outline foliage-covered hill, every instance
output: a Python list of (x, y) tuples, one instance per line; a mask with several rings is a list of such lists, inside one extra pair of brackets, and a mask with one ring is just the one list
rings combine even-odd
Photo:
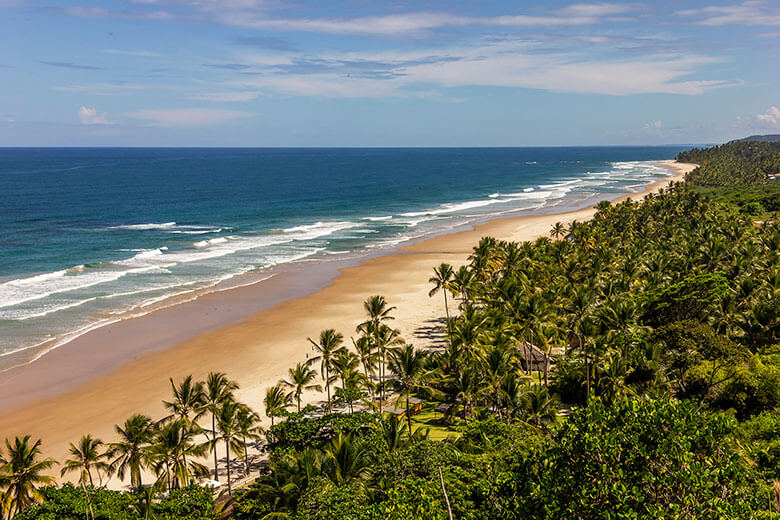
[(745, 138), (733, 140), (732, 142), (759, 141), (764, 142), (780, 142), (780, 134), (767, 134), (765, 135), (753, 135)]
[(686, 181), (698, 186), (738, 186), (767, 184), (770, 176), (780, 173), (780, 143), (776, 142), (746, 141), (742, 142), (732, 142), (722, 145), (703, 149), (695, 148), (691, 150), (679, 153), (676, 158), (679, 162), (695, 163), (700, 165), (686, 176)]

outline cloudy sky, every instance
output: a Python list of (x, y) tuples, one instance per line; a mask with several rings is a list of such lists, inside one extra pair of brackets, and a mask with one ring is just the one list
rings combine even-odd
[(558, 1), (358, 0), (0, 0), (0, 146), (30, 145), (223, 146), (476, 146), (709, 143), (757, 133), (780, 133), (780, 4), (774, 0), (684, 2), (670, 1), (571, 3)]

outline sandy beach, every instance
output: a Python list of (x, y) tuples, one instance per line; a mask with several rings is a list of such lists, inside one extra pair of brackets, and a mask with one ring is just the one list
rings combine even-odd
[[(0, 374), (0, 439), (24, 434), (43, 439), (45, 453), (62, 461), (69, 445), (85, 432), (109, 442), (114, 439), (113, 425), (138, 412), (159, 418), (163, 411), (161, 400), (170, 396), (169, 378), (179, 379), (189, 374), (202, 379), (209, 371), (224, 371), (241, 385), (238, 397), (262, 414), (264, 390), (286, 375), (288, 368), (305, 359), (310, 350), (306, 337), (316, 337), (322, 329), (334, 328), (349, 337), (363, 318), (362, 302), (371, 295), (382, 294), (395, 307), (395, 324), (407, 342), (423, 347), (445, 312), (442, 297), (428, 298), (432, 268), (443, 262), (461, 266), (480, 238), (486, 236), (523, 242), (548, 233), (554, 223), (589, 219), (595, 210), (591, 207), (561, 214), (496, 219), (466, 231), (434, 237), (397, 250), (392, 254), (365, 260), (354, 266), (296, 267), (258, 284), (206, 295), (194, 301), (97, 329), (46, 355), (30, 365)], [(667, 178), (630, 197), (636, 200), (668, 184)], [(678, 170), (678, 180), (694, 166), (667, 162)]]

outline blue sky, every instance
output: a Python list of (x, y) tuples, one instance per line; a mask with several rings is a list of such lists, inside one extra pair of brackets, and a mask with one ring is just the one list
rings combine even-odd
[(0, 0), (0, 146), (488, 146), (712, 143), (756, 133), (780, 133), (780, 5), (776, 1), (718, 2), (651, 1), (594, 3), (497, 1), (237, 0)]

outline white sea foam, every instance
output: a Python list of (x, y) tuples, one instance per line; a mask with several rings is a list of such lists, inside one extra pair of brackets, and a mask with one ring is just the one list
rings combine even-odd
[(135, 230), (141, 231), (146, 230), (164, 230), (173, 229), (177, 226), (177, 222), (167, 222), (165, 223), (152, 223), (130, 224), (114, 226), (109, 227), (108, 229)]
[(124, 270), (118, 269), (85, 269), (83, 265), (76, 268), (48, 273), (29, 278), (14, 280), (0, 284), (0, 308), (8, 307), (33, 300), (37, 300), (55, 294), (65, 293), (113, 281), (129, 274), (145, 272), (160, 268), (156, 266), (150, 266)]
[(370, 217), (364, 217), (365, 220), (374, 221), (385, 221), (393, 219), (393, 215), (388, 215), (390, 216)]

